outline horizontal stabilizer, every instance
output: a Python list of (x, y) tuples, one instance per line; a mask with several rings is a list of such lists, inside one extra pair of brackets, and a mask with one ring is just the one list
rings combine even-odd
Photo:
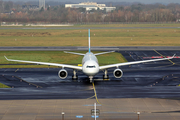
[(100, 55), (109, 53), (116, 52), (114, 51), (108, 51), (110, 52), (105, 52), (93, 54), (97, 56), (98, 55)]
[(73, 54), (80, 55), (84, 56), (86, 54), (81, 53), (69, 52), (65, 51), (63, 52)]

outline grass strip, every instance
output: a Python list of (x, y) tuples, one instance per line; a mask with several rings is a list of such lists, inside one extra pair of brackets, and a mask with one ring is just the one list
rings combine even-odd
[[(172, 29), (130, 29), (126, 28), (128, 29), (91, 29), (91, 46), (180, 46), (180, 29), (176, 28)], [(70, 30), (57, 30), (52, 29), (44, 30), (16, 30), (9, 29), (5, 30), (1, 30), (0, 33), (0, 46), (4, 47), (7, 46), (88, 46), (88, 30), (82, 29), (74, 30), (76, 29)]]
[(0, 84), (0, 88), (10, 88), (10, 87), (1, 83)]
[[(46, 67), (48, 66), (40, 65), (32, 65), (34, 64), (28, 65), (19, 65), (24, 63), (15, 62), (7, 61), (4, 57), (4, 55), (10, 59), (22, 60), (31, 61), (45, 62), (54, 63), (68, 64), (77, 65), (82, 63), (82, 60), (83, 56), (75, 55), (67, 53), (65, 53), (62, 51), (0, 51), (0, 68), (33, 68)], [(127, 60), (121, 55), (123, 54), (118, 53), (114, 52), (116, 53), (111, 53), (97, 56), (100, 65), (112, 64), (119, 63), (127, 62)], [(86, 51), (74, 51), (77, 52), (82, 53), (86, 53)], [(97, 51), (92, 52), (95, 53), (97, 53)], [(51, 66), (49, 67), (53, 67), (55, 66)], [(99, 51), (98, 52), (99, 54)], [(15, 65), (12, 65), (13, 64)]]

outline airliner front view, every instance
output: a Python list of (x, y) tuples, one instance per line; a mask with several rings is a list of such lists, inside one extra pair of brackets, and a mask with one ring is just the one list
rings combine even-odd
[(73, 54), (80, 55), (84, 56), (82, 60), (82, 66), (77, 66), (64, 64), (54, 63), (41, 62), (31, 61), (18, 60), (8, 59), (5, 55), (4, 57), (9, 61), (19, 62), (30, 63), (41, 65), (48, 65), (62, 67), (62, 69), (58, 72), (58, 76), (62, 79), (64, 79), (68, 76), (68, 72), (64, 69), (66, 68), (70, 68), (73, 69), (73, 74), (72, 78), (73, 80), (77, 80), (78, 78), (77, 74), (76, 76), (76, 71), (79, 70), (81, 70), (84, 74), (88, 76), (90, 80), (90, 82), (93, 82), (93, 77), (97, 74), (98, 74), (100, 70), (103, 71), (104, 71), (103, 79), (109, 79), (107, 69), (112, 68), (116, 68), (113, 73), (116, 78), (121, 78), (123, 74), (123, 71), (118, 67), (122, 66), (135, 64), (142, 63), (157, 61), (172, 59), (175, 55), (172, 57), (168, 58), (164, 58), (152, 60), (147, 60), (131, 62), (121, 63), (114, 64), (102, 66), (99, 66), (98, 59), (95, 57), (98, 55), (106, 54), (107, 53), (114, 52), (114, 51), (99, 53), (94, 54), (91, 52), (90, 45), (90, 30), (88, 30), (89, 35), (88, 39), (89, 43), (89, 50), (86, 54), (71, 52), (66, 52), (65, 50), (65, 53), (69, 53)]

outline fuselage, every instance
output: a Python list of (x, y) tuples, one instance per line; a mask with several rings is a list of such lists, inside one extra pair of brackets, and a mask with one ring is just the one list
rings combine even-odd
[(98, 60), (95, 55), (91, 52), (87, 52), (84, 56), (82, 60), (82, 69), (83, 73), (87, 75), (88, 76), (95, 76), (99, 71), (99, 67)]

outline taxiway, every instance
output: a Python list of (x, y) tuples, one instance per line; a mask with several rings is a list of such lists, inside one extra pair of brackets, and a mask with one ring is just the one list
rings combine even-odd
[[(86, 76), (79, 72), (78, 71), (79, 80), (75, 81), (71, 81), (72, 70), (68, 69), (69, 77), (64, 80), (60, 80), (57, 74), (60, 68), (21, 68), (23, 69), (14, 68), (0, 69), (0, 82), (12, 87), (10, 89), (4, 88), (0, 90), (0, 102), (1, 106), (0, 113), (0, 119), (4, 120), (15, 119), (23, 120), (25, 118), (30, 120), (34, 119), (39, 120), (54, 120), (61, 119), (61, 112), (65, 112), (65, 118), (73, 120), (78, 119), (77, 116), (84, 116), (80, 119), (89, 120), (93, 119), (90, 111), (93, 109), (93, 103), (97, 101), (98, 105), (97, 108), (101, 111), (98, 119), (103, 120), (107, 119), (120, 120), (132, 120), (137, 119), (137, 111), (141, 112), (140, 119), (150, 120), (154, 119), (173, 120), (178, 120), (180, 117), (179, 113), (180, 111), (180, 73), (180, 63), (178, 58), (170, 60), (147, 63), (121, 67), (124, 73), (123, 77), (119, 79), (114, 78), (112, 73), (114, 69), (108, 69), (110, 80), (106, 81), (102, 81), (103, 72), (101, 71), (95, 78), (94, 86), (90, 84)], [(158, 56), (162, 55), (167, 56), (171, 56), (176, 53), (177, 56), (180, 56), (180, 51), (120, 51), (128, 61), (132, 61), (143, 60), (144, 57)]]
[[(110, 79), (106, 81), (102, 81), (103, 71), (100, 72), (95, 78), (95, 85), (98, 98), (147, 98), (162, 98), (179, 97), (180, 91), (179, 87), (180, 83), (179, 79), (180, 75), (180, 68), (179, 59), (174, 59), (171, 61), (165, 61), (153, 62), (144, 64), (140, 64), (120, 67), (124, 73), (123, 77), (117, 80), (113, 75), (114, 68), (108, 70), (109, 75)], [(6, 69), (0, 69), (0, 82), (7, 85), (13, 89), (3, 89), (0, 91), (1, 95), (0, 99), (85, 99), (90, 97), (94, 95), (94, 91), (92, 86), (89, 82), (87, 77), (80, 71), (77, 73), (79, 78), (76, 82), (71, 79), (72, 75), (72, 69), (67, 69), (69, 76), (64, 80), (60, 79), (57, 74), (61, 68), (31, 68), (12, 69), (8, 68)], [(125, 58), (129, 61), (134, 61), (141, 60), (145, 57), (152, 56), (156, 56), (162, 54), (166, 56), (170, 56), (176, 53), (176, 55), (180, 55), (180, 51), (162, 51), (158, 54), (157, 51), (124, 51), (126, 52), (121, 52)]]

